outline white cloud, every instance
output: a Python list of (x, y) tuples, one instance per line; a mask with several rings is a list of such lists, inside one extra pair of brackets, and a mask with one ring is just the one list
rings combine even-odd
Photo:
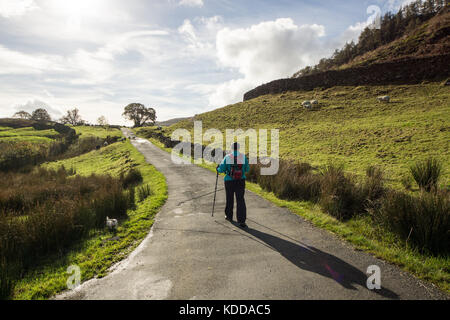
[(189, 19), (185, 19), (183, 23), (178, 29), (179, 33), (187, 36), (191, 41), (195, 41), (197, 37), (196, 36), (194, 27)]
[(181, 0), (179, 3), (179, 5), (183, 6), (196, 7), (203, 7), (204, 3), (203, 0)]
[(12, 50), (0, 45), (0, 75), (21, 74), (38, 74), (46, 72), (67, 70), (61, 57), (54, 55), (47, 55), (41, 54), (31, 55)]
[(31, 99), (26, 102), (27, 103), (21, 104), (19, 104), (14, 107), (15, 111), (16, 112), (21, 111), (25, 111), (31, 114), (33, 111), (39, 108), (44, 108), (49, 113), (53, 120), (56, 120), (62, 116), (62, 111), (57, 108), (55, 108), (51, 106), (45, 102), (38, 99)]
[(401, 7), (408, 5), (411, 3), (417, 1), (415, 0), (389, 0), (384, 3), (383, 9), (387, 11), (397, 12), (400, 8)]
[(221, 16), (217, 15), (210, 17), (199, 17), (195, 18), (195, 20), (206, 27), (207, 31), (212, 32), (217, 32), (219, 27), (221, 27), (223, 23), (223, 19)]
[(273, 21), (263, 22), (244, 29), (233, 29), (225, 28), (217, 33), (217, 54), (220, 65), (237, 69), (244, 77), (229, 81), (220, 85), (214, 94), (210, 95), (210, 105), (218, 106), (239, 101), (246, 91), (265, 82), (280, 78), (292, 76), (293, 71), (308, 65), (316, 63), (318, 59), (324, 52), (324, 45), (320, 40), (325, 34), (325, 27), (318, 24), (297, 26), (291, 18), (284, 18)]
[(234, 79), (219, 85), (214, 92), (210, 95), (209, 100), (209, 104), (214, 107), (219, 107), (242, 101), (244, 93), (252, 89), (258, 85), (263, 83), (258, 83), (247, 78), (242, 78), (240, 79)]
[(0, 0), (0, 16), (7, 18), (24, 15), (26, 12), (37, 9), (38, 7), (34, 1), (35, 0)]
[(185, 19), (182, 25), (178, 29), (179, 34), (182, 35), (184, 41), (188, 43), (187, 47), (182, 52), (182, 54), (195, 58), (209, 58), (214, 59), (216, 55), (215, 45), (216, 35), (222, 26), (223, 18), (220, 16), (214, 16), (212, 17), (197, 17), (192, 21), (188, 19)]
[(341, 48), (345, 43), (353, 41), (357, 44), (360, 35), (363, 30), (368, 26), (368, 22), (357, 22), (357, 23), (348, 27), (337, 40), (338, 41), (332, 42), (336, 49), (337, 48)]

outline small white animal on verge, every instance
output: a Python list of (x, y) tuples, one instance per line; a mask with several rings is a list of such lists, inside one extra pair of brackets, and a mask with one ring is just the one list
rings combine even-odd
[(377, 100), (380, 102), (385, 102), (389, 103), (390, 101), (390, 97), (388, 96), (380, 96), (376, 98), (378, 99)]
[(118, 223), (117, 219), (109, 219), (109, 217), (107, 217), (106, 220), (106, 225), (108, 228), (108, 229), (112, 230), (117, 228)]

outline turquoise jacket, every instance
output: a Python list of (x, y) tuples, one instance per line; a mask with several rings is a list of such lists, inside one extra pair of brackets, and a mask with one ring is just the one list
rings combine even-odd
[[(231, 153), (223, 159), (222, 163), (218, 166), (217, 171), (220, 173), (226, 173), (226, 175), (224, 179), (226, 181), (231, 181), (234, 179), (230, 176), (231, 170), (231, 166), (233, 163), (233, 161), (231, 157)], [(241, 177), (245, 180), (246, 178), (245, 173), (249, 172), (250, 169), (249, 162), (247, 158), (244, 154), (239, 153), (238, 151), (234, 151), (233, 153), (235, 157), (242, 157), (241, 161), (243, 162), (243, 177)], [(238, 162), (239, 164), (242, 162)]]

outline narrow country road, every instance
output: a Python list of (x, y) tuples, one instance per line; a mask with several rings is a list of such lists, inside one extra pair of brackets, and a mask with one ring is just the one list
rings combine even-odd
[[(215, 218), (211, 217), (212, 202), (216, 176), (208, 170), (192, 165), (175, 165), (168, 154), (146, 140), (137, 138), (131, 142), (145, 156), (147, 160), (166, 176), (169, 192), (169, 199), (157, 216), (151, 232), (139, 247), (125, 260), (118, 264), (106, 278), (88, 281), (75, 290), (56, 297), (58, 299), (286, 299), (448, 299), (445, 293), (397, 268), (365, 253), (354, 250), (351, 246), (325, 231), (319, 229), (285, 209), (278, 207), (250, 192), (246, 193), (249, 229), (243, 230), (224, 220), (225, 199), (222, 179), (219, 185)], [(382, 289), (372, 291), (366, 288), (367, 268), (374, 264), (381, 268)], [(124, 132), (127, 136), (132, 133), (124, 128)]]

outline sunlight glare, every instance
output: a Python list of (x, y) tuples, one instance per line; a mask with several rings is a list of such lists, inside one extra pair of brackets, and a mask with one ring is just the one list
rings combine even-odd
[(74, 16), (81, 17), (93, 15), (100, 13), (103, 8), (105, 8), (104, 3), (105, 5), (105, 0), (52, 0), (51, 4), (54, 9), (60, 13), (70, 16)]

